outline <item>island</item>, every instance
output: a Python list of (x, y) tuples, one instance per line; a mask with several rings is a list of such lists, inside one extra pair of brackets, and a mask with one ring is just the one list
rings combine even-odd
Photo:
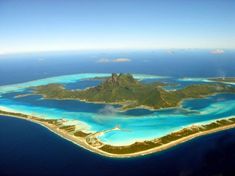
[(88, 133), (81, 131), (76, 130), (75, 125), (63, 125), (66, 120), (62, 119), (45, 119), (38, 117), (15, 112), (11, 112), (4, 110), (0, 110), (0, 115), (2, 115), (24, 119), (36, 123), (45, 127), (61, 137), (74, 143), (90, 151), (107, 157), (124, 158), (134, 157), (141, 156), (165, 150), (172, 147), (197, 137), (209, 134), (228, 129), (235, 128), (235, 117), (225, 119), (217, 120), (213, 122), (207, 124), (199, 125), (193, 125), (171, 133), (162, 137), (149, 140), (139, 141), (129, 145), (121, 146), (114, 146), (106, 144), (99, 140), (99, 136), (107, 132), (114, 130), (121, 130), (119, 126), (114, 127), (114, 128), (94, 133)]
[[(24, 98), (25, 96), (40, 95), (46, 99), (71, 100), (77, 100), (86, 102), (108, 104), (115, 104), (120, 105), (120, 111), (126, 111), (135, 108), (141, 108), (153, 110), (168, 108), (173, 108), (179, 106), (184, 100), (189, 99), (202, 98), (216, 94), (229, 93), (235, 93), (235, 87), (231, 85), (225, 84), (218, 82), (213, 82), (202, 84), (193, 84), (177, 90), (164, 90), (165, 83), (157, 81), (158, 82), (145, 83), (135, 79), (131, 74), (119, 74), (113, 73), (110, 77), (102, 78), (102, 82), (96, 86), (83, 89), (76, 89), (70, 90), (65, 88), (64, 84), (50, 84), (37, 86), (33, 86), (29, 88), (33, 92), (16, 96), (14, 98)], [(118, 130), (123, 130), (121, 126), (117, 125), (109, 129), (92, 132), (78, 129), (76, 125), (67, 123), (69, 119), (53, 119), (40, 117), (39, 115), (35, 115), (18, 112), (5, 108), (0, 108), (0, 115), (2, 115), (19, 118), (33, 122), (43, 126), (60, 136), (88, 150), (101, 155), (109, 157), (121, 158), (136, 157), (161, 151), (172, 147), (197, 137), (209, 134), (223, 130), (230, 129), (235, 127), (235, 117), (231, 116), (227, 118), (218, 119), (201, 124), (193, 124), (189, 126), (183, 127), (179, 130), (173, 131), (166, 135), (149, 140), (140, 140), (127, 145), (111, 145), (100, 140), (99, 137), (111, 131)]]
[(157, 82), (146, 84), (141, 82), (133, 78), (132, 74), (119, 74), (113, 73), (111, 77), (106, 78), (100, 85), (93, 87), (88, 88), (84, 90), (66, 90), (62, 84), (50, 84), (41, 86), (33, 87), (33, 93), (36, 94), (41, 95), (45, 98), (52, 99), (68, 100), (69, 99), (95, 103), (116, 104), (121, 105), (121, 110), (127, 110), (137, 108), (144, 108), (152, 110), (175, 107), (179, 106), (182, 101), (186, 99), (198, 98), (202, 98), (211, 95), (221, 93), (235, 93), (235, 88), (228, 85), (221, 84), (217, 83), (211, 84), (199, 84), (191, 85), (179, 90), (171, 91), (164, 90), (165, 83)]

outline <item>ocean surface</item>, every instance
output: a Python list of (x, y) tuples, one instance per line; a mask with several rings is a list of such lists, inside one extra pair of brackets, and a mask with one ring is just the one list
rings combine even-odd
[[(159, 81), (179, 84), (175, 86), (164, 87), (169, 90), (178, 89), (191, 84), (200, 83), (210, 83), (209, 77), (230, 77), (235, 76), (235, 52), (229, 50), (222, 55), (214, 55), (204, 50), (177, 50), (173, 54), (162, 50), (157, 51), (112, 51), (72, 53), (38, 53), (4, 56), (0, 56), (0, 107), (35, 115), (40, 115), (45, 118), (66, 118), (79, 125), (82, 130), (97, 131), (112, 128), (116, 125), (120, 125), (123, 130), (109, 132), (99, 138), (104, 142), (114, 145), (130, 143), (137, 140), (151, 139), (162, 136), (170, 132), (195, 123), (200, 124), (207, 123), (216, 119), (225, 118), (235, 115), (235, 95), (229, 94), (222, 94), (202, 99), (184, 101), (181, 107), (166, 110), (152, 111), (140, 109), (121, 113), (116, 110), (117, 106), (109, 106), (102, 104), (95, 104), (69, 100), (64, 101), (52, 100), (44, 100), (39, 96), (31, 96), (15, 98), (15, 96), (24, 93), (30, 93), (29, 86), (41, 85), (52, 83), (63, 83), (67, 89), (82, 89), (99, 84), (99, 81), (89, 79), (98, 76), (102, 77), (114, 72), (134, 73), (136, 78), (144, 82)], [(235, 147), (234, 129), (199, 138), (163, 152), (143, 157), (128, 159), (112, 159), (99, 156), (74, 145), (50, 132), (41, 126), (22, 120), (4, 117), (0, 121), (0, 173), (16, 175), (22, 174), (27, 175), (41, 174), (52, 175), (138, 175), (199, 175), (227, 174), (235, 172), (231, 166), (235, 164), (235, 156), (227, 153)], [(117, 58), (129, 58), (131, 62), (116, 63), (111, 60)], [(101, 59), (108, 59), (111, 61), (103, 63)]]

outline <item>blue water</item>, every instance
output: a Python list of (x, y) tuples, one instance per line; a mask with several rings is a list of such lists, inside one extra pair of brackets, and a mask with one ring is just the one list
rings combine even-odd
[[(91, 78), (101, 77), (105, 77), (111, 74), (95, 73), (88, 73), (84, 74), (78, 74), (58, 76), (22, 83), (0, 86), (0, 108), (7, 108), (13, 111), (22, 112), (27, 114), (39, 116), (43, 118), (64, 119), (68, 119), (70, 124), (76, 124), (78, 129), (89, 132), (98, 132), (98, 131), (110, 129), (116, 126), (120, 126), (121, 130), (108, 132), (98, 138), (107, 144), (116, 145), (123, 145), (130, 144), (137, 141), (149, 140), (166, 135), (172, 132), (194, 124), (207, 123), (216, 119), (224, 118), (228, 118), (235, 115), (235, 98), (234, 94), (226, 94), (213, 96), (198, 100), (197, 99), (193, 99), (183, 102), (181, 107), (177, 107), (173, 109), (168, 109), (151, 111), (140, 109), (123, 112), (118, 111), (118, 106), (99, 104), (87, 103), (76, 100), (50, 100), (44, 99), (40, 96), (35, 95), (19, 98), (15, 98), (16, 95), (20, 95), (26, 93), (30, 93), (32, 86), (44, 85), (52, 83), (61, 83), (70, 86), (76, 84), (80, 88), (90, 87), (90, 85), (97, 85), (99, 82)], [(158, 81), (169, 79), (168, 82), (173, 80), (179, 84), (184, 83), (191, 84), (207, 82), (207, 79), (197, 78), (195, 82), (190, 77), (190, 81), (184, 79), (180, 79), (169, 77), (163, 77), (155, 75), (138, 74), (134, 74), (134, 77), (143, 81), (153, 80)], [(202, 106), (199, 110), (198, 106)]]
[[(171, 86), (167, 87), (169, 90), (186, 86), (193, 83), (207, 83), (207, 77), (226, 76), (235, 76), (235, 51), (228, 51), (223, 55), (212, 55), (205, 51), (186, 51), (180, 50), (173, 55), (169, 55), (163, 50), (149, 52), (128, 51), (81, 53), (58, 53), (4, 56), (0, 57), (0, 80), (1, 90), (0, 106), (6, 107), (27, 113), (38, 115), (47, 118), (64, 118), (78, 120), (82, 130), (97, 131), (120, 125), (123, 131), (113, 131), (99, 138), (105, 142), (115, 144), (130, 143), (136, 140), (149, 139), (163, 135), (194, 123), (205, 123), (217, 119), (235, 115), (235, 96), (230, 94), (222, 94), (202, 99), (185, 101), (180, 108), (155, 111), (151, 111), (140, 109), (120, 113), (115, 110), (118, 106), (107, 107), (103, 104), (95, 104), (69, 100), (60, 101), (56, 100), (44, 100), (39, 96), (30, 96), (17, 99), (13, 96), (24, 93), (30, 93), (29, 85), (47, 84), (56, 81), (64, 84), (67, 89), (81, 89), (97, 85), (99, 81), (86, 79), (101, 73), (103, 77), (113, 72), (128, 72), (146, 75), (138, 75), (143, 82), (150, 82), (160, 80), (171, 83), (177, 83), (177, 87)], [(131, 174), (140, 175), (153, 175), (157, 174), (164, 175), (191, 175), (197, 173), (202, 174), (204, 169), (206, 173), (226, 173), (232, 169), (232, 155), (230, 156), (220, 151), (234, 144), (228, 136), (234, 134), (234, 130), (198, 139), (176, 147), (168, 151), (138, 159), (119, 160), (107, 159), (86, 151), (52, 134), (45, 129), (31, 123), (8, 118), (0, 122), (0, 150), (5, 151), (0, 160), (0, 172), (10, 173), (9, 168), (14, 168), (13, 175), (20, 173), (34, 174), (38, 164), (41, 168), (38, 173), (68, 173), (72, 174), (77, 173), (81, 175), (125, 175)], [(222, 166), (219, 157), (206, 159), (208, 154), (222, 137), (230, 142), (226, 142), (221, 146), (215, 148), (215, 152), (221, 152), (218, 155), (226, 158)], [(103, 57), (113, 58), (118, 57), (126, 57), (131, 58), (132, 62), (124, 63), (113, 63), (103, 64), (96, 62)], [(90, 160), (94, 161), (91, 166), (100, 169), (89, 170)], [(149, 75), (164, 76), (149, 79)], [(20, 147), (5, 147), (9, 146), (15, 146), (15, 139)], [(17, 125), (12, 132), (10, 124)], [(216, 164), (221, 165), (220, 170), (216, 170)], [(29, 165), (29, 159), (31, 164), (29, 170), (24, 169)], [(78, 73), (93, 73), (82, 76)], [(219, 163), (212, 163), (213, 159), (217, 159)], [(30, 144), (20, 142), (22, 141), (31, 141)], [(28, 81), (43, 79), (36, 82), (28, 82)], [(77, 81), (79, 75), (84, 79)], [(63, 77), (54, 77), (61, 75), (70, 75)], [(18, 162), (26, 155), (22, 163)], [(25, 134), (32, 135), (21, 138)], [(53, 154), (46, 155), (46, 151)], [(13, 155), (18, 156), (12, 160)], [(197, 156), (194, 152), (200, 152)], [(79, 158), (86, 158), (85, 161)], [(88, 170), (86, 174), (83, 170)], [(40, 141), (34, 140), (40, 138)], [(195, 148), (199, 146), (200, 150)], [(166, 167), (170, 165), (170, 169)]]
[(127, 159), (111, 159), (94, 154), (79, 147), (61, 138), (42, 127), (24, 120), (0, 116), (0, 174), (3, 175), (22, 175), (27, 176), (36, 175), (64, 175), (95, 176), (99, 175), (106, 176), (121, 176), (119, 175), (128, 176), (132, 175), (137, 176), (147, 175), (150, 176), (180, 176), (184, 175), (189, 176), (234, 175), (235, 155), (234, 149), (235, 143), (235, 131), (234, 129), (198, 138), (186, 143), (177, 146), (163, 152), (142, 157)]
[[(235, 50), (226, 50), (225, 54), (221, 55), (213, 55), (208, 52), (208, 50), (192, 50), (188, 51), (182, 50), (177, 51), (172, 55), (163, 50), (156, 50), (154, 51), (106, 51), (89, 53), (91, 52), (73, 53), (43, 53), (7, 56), (1, 55), (0, 58), (0, 75), (1, 85), (24, 82), (32, 80), (60, 75), (83, 73), (101, 73), (105, 72), (109, 73), (116, 72), (123, 72), (140, 73), (162, 75), (180, 77), (200, 77), (223, 76), (235, 76), (234, 68), (235, 62)], [(103, 64), (96, 62), (102, 58), (116, 58), (118, 57), (126, 57), (131, 59), (133, 61), (126, 63), (115, 63)]]

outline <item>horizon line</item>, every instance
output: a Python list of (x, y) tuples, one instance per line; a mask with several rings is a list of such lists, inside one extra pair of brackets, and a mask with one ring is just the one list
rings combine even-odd
[(170, 51), (175, 50), (206, 50), (210, 51), (215, 50), (235, 50), (235, 48), (218, 48), (220, 47), (212, 48), (198, 48), (200, 47), (190, 48), (185, 47), (179, 48), (170, 47), (168, 48), (162, 48), (158, 47), (160, 48), (102, 48), (78, 49), (68, 49), (50, 50), (41, 50), (23, 51), (14, 51), (8, 52), (4, 51), (0, 51), (0, 56), (5, 55), (25, 54), (41, 53), (45, 53), (68, 52), (81, 52), (98, 51), (133, 51), (140, 50), (138, 51), (143, 51), (166, 50)]

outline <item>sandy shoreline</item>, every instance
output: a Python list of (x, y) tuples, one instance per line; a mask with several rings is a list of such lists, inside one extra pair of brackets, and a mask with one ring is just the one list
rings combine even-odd
[[(94, 153), (108, 157), (119, 158), (126, 158), (142, 156), (162, 151), (168, 149), (177, 145), (188, 141), (198, 137), (210, 134), (221, 131), (226, 130), (233, 128), (235, 128), (235, 124), (227, 125), (213, 129), (203, 132), (198, 132), (194, 134), (184, 137), (181, 138), (163, 145), (149, 149), (143, 151), (127, 154), (114, 154), (106, 152), (90, 145), (86, 142), (85, 138), (81, 137), (74, 136), (74, 135), (60, 129), (55, 125), (44, 122), (38, 121), (36, 120), (15, 115), (11, 115), (0, 113), (0, 115), (5, 116), (17, 118), (30, 121), (38, 124), (46, 128), (52, 132), (69, 141), (81, 147)], [(230, 118), (235, 118), (233, 117), (232, 117)]]
[(50, 131), (59, 136), (77, 145), (85, 149), (95, 153), (99, 153), (99, 154), (103, 155), (105, 154), (100, 153), (99, 150), (94, 150), (96, 149), (92, 147), (86, 143), (84, 139), (80, 137), (76, 137), (73, 135), (67, 133), (61, 130), (57, 127), (55, 125), (51, 125), (47, 123), (31, 119), (26, 118), (19, 116), (14, 115), (2, 114), (0, 112), (0, 115), (9, 117), (18, 118), (20, 119), (29, 121), (37, 124), (42, 126), (46, 128)]

